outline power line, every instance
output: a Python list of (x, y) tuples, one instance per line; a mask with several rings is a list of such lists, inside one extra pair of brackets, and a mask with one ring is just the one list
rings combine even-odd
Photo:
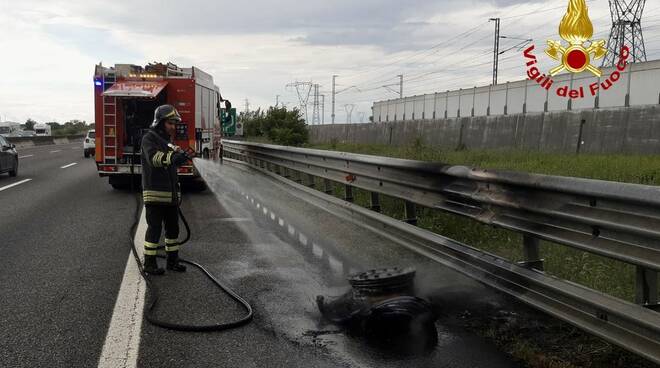
[[(489, 63), (472, 62), (466, 65), (461, 60), (450, 63), (443, 63), (441, 70), (421, 71), (406, 74), (406, 83), (408, 94), (421, 90), (426, 86), (436, 86), (441, 83), (448, 87), (451, 83), (466, 78), (462, 76), (456, 77), (455, 73), (464, 70), (472, 70)], [(382, 75), (373, 76), (358, 83), (356, 87), (344, 90), (347, 95), (358, 97), (358, 99), (351, 97), (351, 102), (356, 103), (367, 101), (378, 101), (377, 96), (383, 96), (382, 99), (386, 99), (387, 90), (383, 89), (383, 82), (391, 81), (395, 78), (392, 74), (388, 75)], [(404, 64), (428, 58), (441, 51), (436, 48), (448, 42), (446, 41), (437, 45), (435, 49), (431, 48), (419, 51), (410, 56), (401, 57), (385, 65), (364, 72), (353, 74), (351, 78), (367, 73), (374, 74), (376, 71), (395, 66), (408, 67)], [(498, 74), (506, 70), (523, 69), (525, 65), (513, 65), (516, 54), (506, 58), (499, 58)], [(510, 19), (522, 17), (531, 14), (536, 14), (563, 8), (566, 6), (560, 6), (522, 14), (503, 17), (500, 19)], [(517, 39), (523, 42), (509, 46), (499, 51), (500, 55), (508, 51), (521, 48), (530, 39), (522, 38)], [(558, 23), (559, 19), (550, 19), (543, 25), (538, 25), (535, 29), (544, 29), (547, 24)], [(485, 53), (492, 52), (487, 50), (482, 53), (470, 55), (465, 59), (474, 59)], [(537, 39), (543, 39), (556, 35), (556, 31), (543, 36), (536, 36)], [(610, 15), (604, 15), (593, 19), (599, 23)], [(478, 44), (481, 40), (476, 40), (460, 48), (465, 50), (467, 45)], [(375, 96), (370, 99), (361, 99), (357, 96)], [(447, 68), (460, 63), (460, 68), (453, 69)], [(596, 33), (606, 35), (608, 30)], [(501, 67), (503, 62), (511, 67)], [(455, 54), (458, 50), (452, 50), (449, 54)], [(508, 39), (515, 40), (518, 38), (509, 36)], [(435, 74), (441, 74), (436, 77), (427, 78)], [(469, 35), (474, 35), (479, 30), (475, 30)], [(643, 19), (655, 18), (655, 16), (647, 17)], [(389, 86), (394, 86), (393, 81)], [(651, 10), (660, 9), (659, 7)]]
[(434, 45), (425, 49), (420, 50), (411, 55), (404, 56), (394, 60), (382, 66), (370, 69), (350, 75), (346, 77), (350, 80), (359, 75), (371, 73), (377, 70), (383, 69), (397, 64), (401, 61), (414, 59), (418, 56), (424, 53), (431, 51), (438, 48), (449, 44), (453, 41), (461, 37), (467, 36), (475, 32), (484, 26), (488, 22), (485, 22), (470, 29), (451, 38), (440, 43)]

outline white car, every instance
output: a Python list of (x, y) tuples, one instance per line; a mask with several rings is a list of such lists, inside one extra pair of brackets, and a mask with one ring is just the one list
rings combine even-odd
[(83, 142), (84, 157), (87, 158), (95, 155), (95, 130), (92, 130), (88, 131), (86, 136)]

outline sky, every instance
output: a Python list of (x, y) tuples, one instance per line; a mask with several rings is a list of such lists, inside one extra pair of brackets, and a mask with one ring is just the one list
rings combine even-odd
[[(171, 1), (167, 0), (115, 1), (74, 0), (66, 1), (0, 0), (0, 120), (23, 122), (28, 119), (63, 122), (74, 119), (93, 121), (93, 72), (96, 64), (171, 62), (183, 67), (196, 66), (212, 74), (223, 95), (242, 112), (248, 100), (250, 110), (274, 105), (277, 99), (288, 107), (300, 106), (300, 99), (294, 87), (286, 86), (296, 82), (320, 83), (320, 93), (325, 95), (324, 121), (330, 124), (332, 75), (337, 75), (336, 123), (348, 121), (347, 110), (352, 109), (352, 123), (368, 122), (373, 102), (398, 97), (398, 75), (404, 75), (404, 96), (491, 84), (492, 77), (493, 17), (501, 17), (501, 51), (499, 82), (524, 79), (525, 68), (522, 52), (515, 47), (523, 39), (533, 39), (532, 43), (542, 49), (548, 39), (558, 39), (558, 26), (569, 0), (359, 0), (308, 1), (290, 0), (247, 0), (243, 1), (207, 0)], [(648, 1), (642, 22), (648, 60), (660, 59), (660, 4)], [(611, 23), (607, 0), (587, 0), (595, 32), (594, 39), (608, 39)], [(309, 96), (309, 111), (311, 121), (313, 96)], [(540, 65), (548, 70), (554, 65), (547, 61)], [(300, 87), (304, 100), (307, 91)]]

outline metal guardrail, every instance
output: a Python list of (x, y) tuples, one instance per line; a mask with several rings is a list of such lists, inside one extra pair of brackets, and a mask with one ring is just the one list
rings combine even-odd
[[(398, 232), (421, 252), (484, 283), (515, 296), (523, 301), (660, 364), (660, 314), (652, 310), (658, 304), (658, 272), (660, 268), (660, 187), (575, 178), (490, 170), (356, 154), (223, 140), (224, 156), (250, 164), (280, 178), (292, 178), (299, 183), (314, 187), (314, 177), (324, 178), (324, 192), (332, 192), (332, 181), (345, 185), (345, 200), (352, 201), (353, 187), (370, 191), (372, 212), (351, 207), (351, 211), (363, 212), (365, 221), (387, 222), (387, 232)], [(524, 262), (516, 264), (378, 214), (381, 194), (405, 200), (407, 223), (416, 224), (416, 205), (442, 210), (523, 234)], [(539, 242), (543, 239), (631, 264), (637, 268), (636, 305), (542, 273), (543, 261), (539, 255)]]

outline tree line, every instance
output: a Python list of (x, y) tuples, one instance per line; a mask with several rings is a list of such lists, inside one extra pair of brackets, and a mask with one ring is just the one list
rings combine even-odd
[[(95, 128), (93, 123), (88, 124), (85, 120), (78, 120), (74, 119), (74, 120), (69, 121), (62, 124), (55, 122), (46, 122), (47, 125), (51, 126), (52, 134), (54, 136), (61, 136), (76, 135), (85, 134), (89, 130)], [(28, 119), (25, 123), (21, 125), (22, 129), (26, 131), (34, 131), (34, 126), (38, 123), (32, 119)]]

